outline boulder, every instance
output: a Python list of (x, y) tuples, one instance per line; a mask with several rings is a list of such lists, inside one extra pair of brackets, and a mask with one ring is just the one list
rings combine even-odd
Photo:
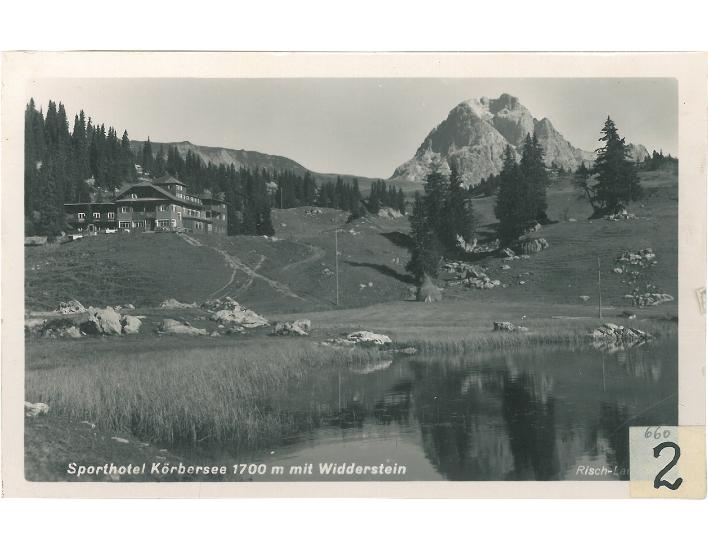
[(391, 338), (387, 335), (379, 334), (364, 330), (351, 333), (347, 336), (347, 340), (359, 344), (365, 344), (382, 345), (391, 344), (392, 342)]
[(381, 218), (396, 219), (403, 217), (403, 214), (398, 210), (391, 207), (381, 207), (379, 210), (377, 215)]
[(183, 303), (173, 298), (168, 298), (161, 303), (159, 307), (165, 309), (191, 309), (197, 307), (196, 303)]
[(30, 318), (25, 320), (24, 325), (26, 334), (41, 334), (48, 319), (40, 318)]
[(72, 300), (65, 302), (60, 302), (58, 307), (56, 311), (64, 315), (68, 314), (83, 313), (87, 311), (85, 307), (77, 300)]
[(593, 330), (590, 335), (596, 343), (606, 344), (610, 344), (614, 346), (630, 346), (640, 344), (652, 339), (653, 337), (650, 333), (637, 329), (622, 326), (611, 323), (605, 323), (604, 325)]
[(82, 332), (86, 334), (99, 335), (120, 335), (123, 330), (123, 326), (121, 322), (121, 316), (111, 307), (107, 307), (103, 309), (97, 308), (89, 307), (88, 314), (88, 319), (81, 323), (80, 327)]
[(122, 334), (135, 334), (139, 333), (142, 322), (138, 317), (129, 315), (121, 315)]
[(549, 247), (548, 241), (544, 238), (528, 238), (519, 241), (517, 248), (520, 254), (524, 255), (528, 255), (537, 253)]
[(301, 320), (278, 322), (276, 325), (273, 332), (274, 335), (283, 336), (308, 336), (311, 329), (311, 321), (307, 319), (299, 319)]
[(591, 299), (590, 296), (584, 295), (579, 296), (579, 298), (583, 303), (587, 302)]
[(263, 317), (252, 311), (239, 306), (232, 309), (226, 309), (215, 312), (210, 316), (211, 320), (220, 323), (228, 323), (237, 324), (247, 328), (254, 328), (262, 326), (268, 326), (269, 322)]
[(43, 337), (56, 338), (78, 338), (82, 336), (82, 332), (76, 325), (74, 319), (64, 318), (56, 318), (47, 321), (43, 324), (39, 332)]
[(517, 326), (510, 322), (506, 321), (493, 321), (493, 330), (495, 331), (512, 332), (516, 331)]
[(28, 236), (30, 237), (25, 237), (24, 244), (26, 246), (39, 246), (47, 244), (48, 236)]
[(207, 331), (204, 329), (200, 329), (192, 326), (188, 323), (179, 321), (172, 319), (163, 319), (159, 327), (159, 331), (168, 334), (197, 335), (207, 335)]
[(47, 404), (39, 402), (37, 403), (33, 403), (25, 401), (24, 404), (25, 417), (35, 417), (41, 414), (48, 414), (49, 407)]

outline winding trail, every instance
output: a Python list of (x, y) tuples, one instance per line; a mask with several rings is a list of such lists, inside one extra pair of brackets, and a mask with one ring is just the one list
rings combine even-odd
[(239, 270), (247, 275), (251, 278), (238, 290), (244, 290), (251, 286), (255, 279), (262, 280), (276, 291), (288, 297), (304, 301), (305, 299), (292, 291), (288, 285), (267, 277), (257, 272), (266, 258), (262, 256), (255, 268), (251, 268), (236, 256), (229, 253), (222, 249), (215, 246), (206, 245), (197, 239), (183, 233), (177, 234), (189, 244), (193, 246), (205, 246), (219, 254), (232, 271), (229, 281), (219, 289), (209, 295), (210, 298), (222, 292), (233, 283)]

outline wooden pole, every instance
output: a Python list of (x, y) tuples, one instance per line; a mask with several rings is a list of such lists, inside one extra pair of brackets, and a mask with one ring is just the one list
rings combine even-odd
[(335, 263), (336, 285), (336, 305), (339, 306), (339, 287), (338, 264), (338, 229), (335, 229)]
[(602, 304), (602, 300), (601, 277), (601, 265), (600, 258), (598, 255), (597, 259), (598, 277), (598, 309), (599, 319), (602, 320), (602, 309), (601, 311)]

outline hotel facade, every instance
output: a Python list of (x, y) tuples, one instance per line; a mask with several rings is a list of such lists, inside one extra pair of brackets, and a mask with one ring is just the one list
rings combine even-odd
[(68, 203), (63, 206), (67, 221), (74, 230), (92, 232), (105, 232), (106, 229), (124, 231), (176, 231), (223, 234), (227, 234), (227, 212), (226, 203), (221, 199), (208, 194), (197, 195), (189, 192), (187, 185), (172, 176), (164, 176), (155, 180), (142, 179), (121, 189), (112, 202)]

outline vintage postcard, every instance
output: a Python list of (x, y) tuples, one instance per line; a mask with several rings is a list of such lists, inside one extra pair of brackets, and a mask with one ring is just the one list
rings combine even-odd
[(2, 93), (2, 481), (5, 496), (136, 497), (235, 497), (278, 496), (704, 498), (706, 493), (705, 390), (706, 191), (708, 59), (704, 54), (426, 54), (20, 52), (3, 54)]

